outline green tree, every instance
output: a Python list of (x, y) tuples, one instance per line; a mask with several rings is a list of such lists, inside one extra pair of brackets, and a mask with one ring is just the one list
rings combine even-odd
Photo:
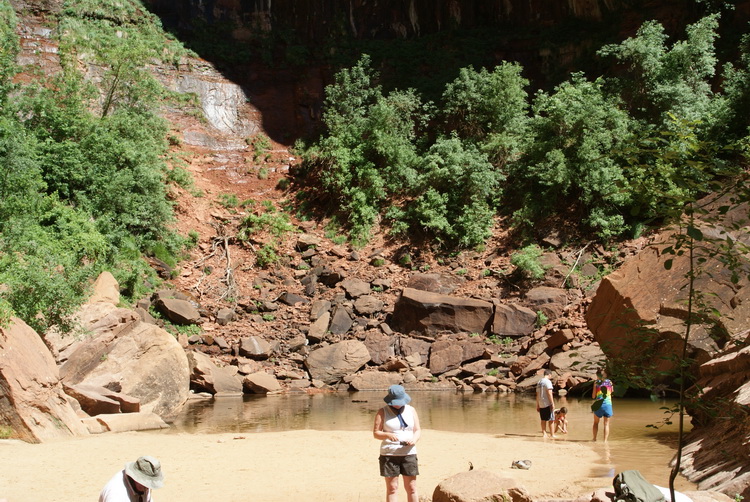
[(441, 113), (445, 118), (447, 130), (456, 132), (461, 139), (478, 144), (497, 168), (502, 169), (507, 162), (517, 159), (521, 151), (527, 128), (529, 103), (526, 88), (530, 82), (521, 76), (522, 68), (518, 63), (503, 62), (491, 72), (485, 69), (462, 68), (457, 78), (446, 86), (443, 96)]
[(13, 88), (12, 78), (16, 73), (16, 57), (19, 51), (19, 42), (15, 30), (17, 22), (14, 9), (9, 2), (0, 3), (0, 110), (4, 107), (9, 91)]
[(307, 178), (305, 183), (320, 190), (322, 196), (349, 227), (353, 240), (368, 240), (370, 229), (391, 197), (412, 187), (417, 177), (415, 166), (417, 159), (416, 141), (419, 128), (427, 121), (427, 108), (413, 91), (394, 91), (385, 96), (380, 86), (376, 84), (377, 74), (371, 69), (369, 57), (365, 55), (354, 67), (341, 70), (336, 76), (335, 83), (327, 87), (323, 120), (327, 129), (327, 135), (305, 153), (302, 170)]
[(418, 164), (420, 173), (414, 192), (418, 194), (406, 207), (412, 223), (412, 227), (432, 235), (437, 240), (454, 246), (473, 247), (480, 245), (491, 235), (494, 213), (493, 202), (500, 194), (499, 186), (504, 177), (473, 144), (466, 145), (455, 136), (450, 138), (439, 138), (429, 149)]
[(722, 102), (723, 106), (719, 115), (718, 125), (719, 130), (712, 136), (720, 139), (722, 132), (726, 132), (725, 138), (737, 140), (750, 134), (748, 117), (750, 117), (750, 35), (746, 34), (742, 39), (740, 50), (740, 58), (736, 64), (726, 63), (724, 70), (724, 76), (722, 84), (725, 98)]
[(522, 225), (529, 225), (546, 215), (562, 214), (579, 219), (603, 238), (615, 237), (624, 230), (625, 219), (623, 214), (631, 199), (621, 159), (616, 154), (631, 134), (632, 122), (617, 98), (610, 97), (603, 91), (603, 79), (587, 81), (582, 74), (575, 74), (551, 93), (539, 92), (533, 101), (530, 131), (533, 140), (526, 149), (522, 158), (509, 166), (509, 179), (512, 189), (506, 190), (512, 206), (518, 208), (514, 215), (516, 222)]
[(711, 80), (715, 76), (717, 60), (714, 45), (717, 35), (718, 15), (710, 15), (687, 27), (685, 40), (677, 41), (669, 48), (663, 26), (654, 20), (643, 24), (636, 35), (618, 44), (604, 46), (597, 52), (601, 56), (614, 58), (625, 67), (624, 75), (614, 80), (631, 114), (635, 117), (662, 130), (668, 126), (670, 114), (691, 121), (701, 121), (705, 127), (711, 127), (721, 106), (721, 100), (712, 93)]

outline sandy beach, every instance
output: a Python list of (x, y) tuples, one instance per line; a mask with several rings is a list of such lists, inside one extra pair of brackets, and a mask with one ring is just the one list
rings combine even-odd
[[(268, 502), (299, 500), (310, 502), (373, 502), (384, 500), (384, 486), (377, 469), (378, 443), (368, 431), (299, 431), (237, 434), (111, 433), (84, 438), (40, 444), (31, 444), (15, 441), (0, 441), (0, 497), (12, 502), (60, 502), (95, 501), (102, 487), (125, 463), (145, 454), (160, 458), (165, 474), (166, 486), (155, 492), (155, 501), (211, 501), (234, 502), (253, 500)], [(441, 481), (468, 468), (470, 461), (475, 468), (515, 478), (536, 498), (573, 497), (591, 493), (595, 488), (611, 486), (611, 478), (592, 476), (592, 468), (602, 467), (600, 457), (590, 442), (544, 440), (535, 436), (519, 437), (445, 432), (425, 429), (419, 445), (420, 475), (418, 479), (420, 495), (429, 496)], [(532, 460), (532, 468), (527, 471), (510, 468), (512, 460)]]

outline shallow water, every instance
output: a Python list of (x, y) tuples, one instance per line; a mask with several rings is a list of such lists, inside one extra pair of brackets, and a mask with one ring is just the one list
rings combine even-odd
[[(361, 430), (368, 435), (376, 412), (383, 404), (384, 391), (311, 395), (252, 396), (191, 401), (174, 421), (169, 431), (182, 433), (267, 432), (310, 429), (315, 430)], [(671, 406), (674, 402), (639, 399), (615, 399), (609, 442), (603, 443), (600, 423), (599, 442), (591, 442), (593, 417), (590, 411), (590, 399), (558, 398), (555, 405), (568, 407), (569, 435), (559, 435), (557, 440), (583, 442), (599, 453), (603, 463), (593, 468), (592, 476), (611, 477), (624, 470), (639, 469), (652, 484), (668, 486), (669, 466), (677, 441), (676, 416), (673, 425), (661, 425), (666, 415), (662, 408)], [(473, 394), (423, 391), (411, 393), (413, 406), (418, 410), (422, 428), (456, 432), (479, 433), (527, 437), (531, 441), (542, 441), (535, 400), (529, 396), (497, 394)], [(675, 486), (681, 491), (694, 489), (694, 485), (679, 477)]]

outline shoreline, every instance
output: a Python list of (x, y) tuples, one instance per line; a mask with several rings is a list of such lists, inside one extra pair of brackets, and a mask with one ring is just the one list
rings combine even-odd
[[(165, 486), (154, 492), (154, 501), (179, 500), (183, 502), (217, 500), (224, 502), (245, 501), (250, 498), (267, 502), (279, 502), (297, 499), (309, 502), (376, 502), (384, 499), (384, 483), (377, 468), (378, 444), (369, 431), (332, 431), (299, 430), (282, 432), (197, 434), (146, 432), (110, 433), (37, 444), (0, 440), (0, 498), (12, 502), (71, 502), (96, 500), (101, 489), (113, 474), (141, 455), (152, 455), (160, 460), (165, 474)], [(609, 470), (603, 463), (599, 445), (591, 442), (545, 440), (540, 437), (448, 432), (425, 429), (418, 445), (420, 474), (417, 481), (420, 495), (431, 497), (436, 486), (445, 479), (473, 467), (517, 480), (536, 499), (573, 499), (601, 488), (612, 488), (612, 478), (600, 474)], [(511, 469), (513, 460), (532, 460), (530, 470)], [(692, 485), (684, 479), (682, 490), (690, 490)], [(402, 486), (398, 495), (405, 500)]]

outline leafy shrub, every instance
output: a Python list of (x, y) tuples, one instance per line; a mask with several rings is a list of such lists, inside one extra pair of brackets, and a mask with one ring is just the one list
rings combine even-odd
[(276, 247), (273, 243), (269, 243), (264, 245), (256, 251), (256, 264), (261, 267), (265, 268), (275, 263), (279, 260)]
[(496, 167), (501, 168), (510, 161), (517, 159), (522, 150), (528, 121), (527, 111), (529, 106), (527, 94), (525, 90), (529, 82), (521, 76), (522, 67), (515, 63), (504, 62), (491, 72), (484, 68), (477, 71), (472, 68), (462, 68), (457, 78), (446, 86), (441, 112), (445, 118), (448, 131), (455, 131), (463, 140), (475, 143), (488, 157)]
[(250, 214), (244, 218), (240, 225), (240, 229), (238, 237), (241, 241), (247, 241), (250, 235), (265, 230), (275, 237), (280, 237), (287, 233), (295, 230), (294, 224), (292, 225), (288, 214), (274, 210), (258, 214)]
[(248, 140), (248, 144), (253, 148), (253, 159), (255, 162), (266, 157), (268, 153), (271, 149), (271, 143), (269, 137), (261, 133)]
[(626, 228), (622, 210), (629, 205), (631, 195), (627, 189), (623, 158), (617, 156), (618, 149), (622, 150), (631, 133), (632, 124), (627, 113), (620, 108), (618, 100), (604, 94), (602, 80), (588, 81), (580, 74), (575, 74), (570, 80), (557, 87), (551, 95), (541, 91), (534, 99), (530, 128), (535, 141), (527, 148), (524, 158), (510, 165), (509, 180), (513, 187), (511, 199), (512, 206), (520, 206), (514, 216), (518, 224), (527, 226), (547, 215), (564, 214), (574, 217), (579, 216), (582, 222), (605, 239), (619, 234)]
[(466, 145), (455, 136), (450, 138), (440, 138), (429, 150), (420, 162), (420, 173), (415, 190), (419, 194), (405, 210), (411, 227), (427, 232), (438, 240), (454, 245), (472, 247), (483, 243), (491, 234), (494, 212), (490, 202), (499, 195), (499, 185), (503, 178), (501, 174), (474, 145)]
[(708, 127), (713, 121), (719, 102), (715, 100), (711, 87), (711, 80), (715, 75), (717, 60), (713, 41), (717, 38), (718, 15), (709, 15), (686, 28), (686, 39), (667, 46), (667, 36), (662, 25), (655, 21), (647, 21), (640, 27), (635, 36), (617, 44), (606, 45), (597, 52), (601, 56), (612, 56), (626, 68), (626, 73), (620, 78), (613, 80), (633, 116), (661, 129), (669, 126), (670, 114), (689, 121), (703, 121)]
[[(6, 2), (0, 6), (0, 282), (6, 285), (0, 301), (40, 332), (56, 324), (64, 330), (73, 328), (69, 318), (84, 296), (89, 281), (105, 268), (112, 269), (126, 294), (141, 294), (148, 280), (153, 283), (154, 273), (142, 259), (142, 252), (159, 247), (164, 257), (174, 257), (185, 242), (169, 229), (173, 216), (164, 181), (186, 182), (178, 164), (167, 165), (166, 122), (154, 113), (163, 97), (169, 97), (145, 68), (156, 59), (179, 58), (185, 51), (161, 31), (155, 17), (146, 13), (138, 2), (127, 0), (103, 7), (100, 2), (84, 1), (66, 5), (60, 14), (59, 51), (62, 71), (52, 78), (16, 88), (13, 101), (5, 101), (17, 68), (13, 61), (19, 47), (10, 27), (15, 23)], [(95, 79), (87, 80), (80, 71), (80, 57), (85, 54), (97, 74)]]
[(545, 271), (539, 260), (542, 254), (541, 248), (537, 244), (533, 244), (524, 247), (511, 255), (511, 264), (517, 267), (520, 272), (527, 277), (533, 279), (540, 279), (544, 277)]
[(352, 240), (367, 241), (372, 226), (377, 220), (381, 210), (394, 195), (408, 191), (416, 179), (416, 147), (414, 143), (418, 127), (424, 124), (427, 116), (425, 108), (414, 91), (395, 91), (386, 96), (379, 85), (374, 85), (378, 75), (370, 68), (370, 58), (365, 55), (354, 67), (342, 70), (336, 75), (335, 83), (327, 87), (323, 120), (329, 134), (304, 152), (301, 171), (307, 178), (305, 183), (321, 191), (322, 197), (349, 228)]
[(220, 205), (228, 209), (233, 208), (238, 206), (240, 202), (236, 194), (229, 194), (223, 193), (218, 195), (218, 201)]

